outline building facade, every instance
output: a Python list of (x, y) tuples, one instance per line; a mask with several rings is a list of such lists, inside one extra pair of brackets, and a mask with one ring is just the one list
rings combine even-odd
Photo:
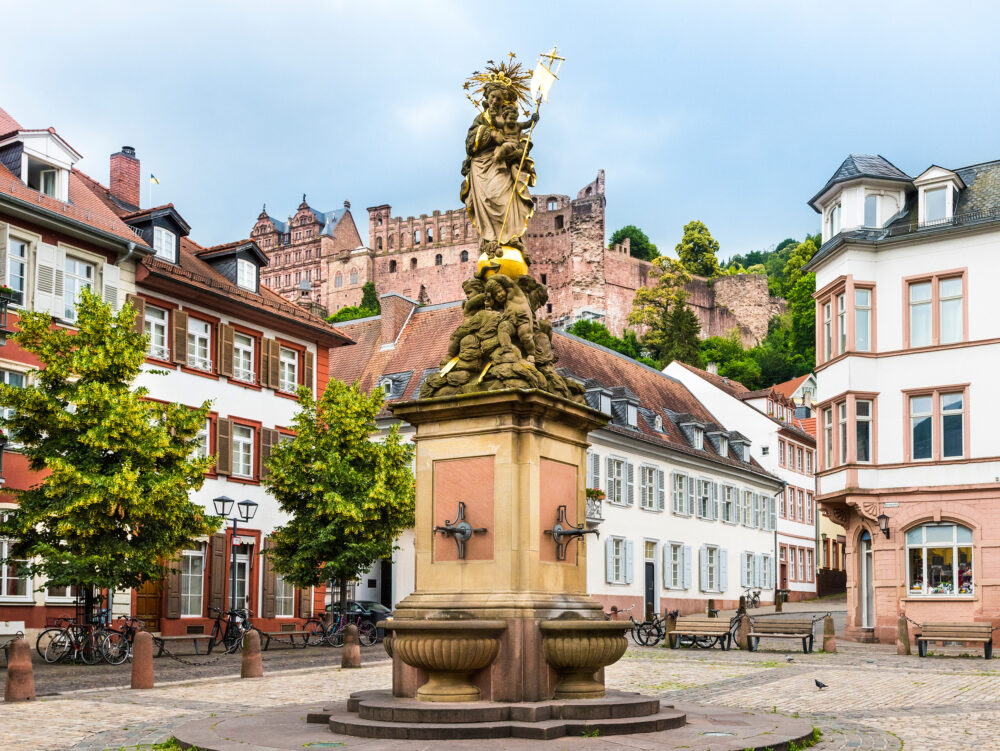
[(773, 543), (777, 565), (776, 587), (786, 591), (790, 601), (816, 597), (819, 562), (817, 543), (817, 514), (815, 500), (815, 440), (795, 415), (795, 404), (776, 387), (752, 392), (738, 382), (674, 361), (663, 371), (684, 384), (706, 408), (726, 424), (735, 424), (753, 442), (755, 459), (763, 468), (783, 481), (783, 492), (779, 497)]
[(1000, 161), (951, 170), (935, 166), (912, 178), (880, 156), (850, 155), (809, 204), (822, 216), (824, 243), (806, 268), (816, 273), (819, 466), (818, 498), (824, 509), (847, 529), (848, 635), (892, 642), (900, 612), (917, 621), (1000, 621), (1000, 585), (994, 577), (1000, 529), (996, 512), (1000, 491), (1000, 443), (992, 427), (1000, 402), (991, 378), (1000, 354), (1000, 339), (992, 285), (1000, 239)]
[[(16, 327), (18, 309), (49, 311), (60, 325), (72, 325), (79, 287), (96, 287), (116, 311), (128, 301), (137, 310), (136, 329), (149, 335), (148, 366), (135, 384), (147, 388), (151, 400), (197, 406), (209, 400), (212, 408), (200, 436), (200, 454), (215, 456), (215, 464), (191, 499), (214, 513), (212, 500), (219, 496), (256, 502), (258, 511), (234, 539), (230, 527), (178, 554), (165, 578), (131, 593), (114, 593), (115, 613), (134, 612), (146, 622), (148, 630), (167, 634), (208, 633), (211, 629), (210, 608), (249, 607), (257, 613), (257, 625), (267, 631), (294, 626), (323, 604), (325, 591), (299, 590), (283, 580), (259, 553), (269, 545), (268, 534), (284, 520), (273, 497), (261, 485), (270, 448), (289, 434), (297, 403), (296, 389), (303, 384), (321, 392), (328, 378), (330, 350), (350, 341), (322, 319), (287, 301), (261, 283), (269, 260), (252, 239), (204, 249), (189, 238), (190, 227), (172, 204), (145, 209), (138, 207), (140, 164), (133, 149), (126, 147), (111, 157), (109, 187), (51, 158), (51, 169), (65, 169), (66, 174), (35, 187), (5, 166), (0, 168), (0, 246), (5, 252), (5, 279), (14, 291), (13, 312), (8, 317), (8, 327)], [(0, 620), (22, 621), (27, 629), (39, 629), (56, 616), (74, 614), (74, 592), (55, 591), (5, 565), (0, 593)], [(7, 384), (27, 384), (34, 363), (10, 341), (0, 347), (0, 364)], [(5, 463), (6, 487), (25, 488), (38, 481), (14, 446)], [(61, 199), (57, 191), (62, 184), (69, 188)]]
[[(753, 459), (749, 440), (731, 425), (721, 426), (680, 382), (632, 360), (570, 335), (556, 332), (552, 340), (561, 373), (585, 385), (589, 405), (610, 415), (610, 425), (590, 434), (587, 485), (605, 492), (605, 499), (589, 503), (587, 524), (600, 530), (600, 539), (586, 538), (588, 561), (588, 591), (606, 607), (631, 608), (638, 618), (646, 611), (678, 609), (685, 613), (703, 611), (709, 598), (719, 607), (735, 607), (745, 587), (761, 586), (764, 601), (772, 601), (776, 567), (774, 529), (782, 482)], [(446, 354), (450, 332), (462, 321), (462, 307), (456, 303), (418, 307), (415, 301), (390, 293), (381, 297), (382, 315), (343, 323), (340, 328), (357, 343), (331, 363), (331, 376), (350, 382), (357, 380), (363, 389), (384, 388), (388, 402), (414, 398), (423, 380), (436, 370)], [(413, 533), (403, 534), (391, 566), (377, 565), (361, 580), (361, 592), (369, 598), (397, 602), (412, 591), (414, 583)], [(383, 430), (397, 422), (387, 410), (378, 419)], [(401, 424), (401, 435), (412, 436), (412, 427)]]

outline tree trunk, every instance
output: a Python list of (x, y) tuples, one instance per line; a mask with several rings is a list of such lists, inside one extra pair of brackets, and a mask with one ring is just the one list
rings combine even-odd
[(341, 611), (342, 613), (346, 610), (347, 587), (347, 583), (346, 578), (342, 576), (339, 581), (340, 599), (340, 603)]

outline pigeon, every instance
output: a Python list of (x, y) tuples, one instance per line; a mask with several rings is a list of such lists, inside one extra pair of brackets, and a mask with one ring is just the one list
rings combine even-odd
[(817, 679), (814, 679), (816, 685), (819, 690), (821, 690), (827, 687), (828, 686)]
[(795, 659), (791, 656), (786, 656), (786, 661), (789, 662), (793, 662), (794, 660)]

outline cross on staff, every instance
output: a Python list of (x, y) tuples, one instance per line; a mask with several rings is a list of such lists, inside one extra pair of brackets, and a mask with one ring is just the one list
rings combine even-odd
[[(536, 101), (535, 115), (539, 113), (543, 98), (546, 102), (553, 82), (558, 79), (558, 73), (565, 58), (558, 55), (555, 44), (549, 53), (540, 53), (538, 62), (532, 76), (531, 83), (531, 95)], [(512, 190), (505, 211), (504, 218), (498, 238), (498, 243), (502, 245), (504, 241), (503, 235), (522, 172), (535, 122), (533, 121), (528, 131)], [(551, 70), (554, 63), (556, 70)]]

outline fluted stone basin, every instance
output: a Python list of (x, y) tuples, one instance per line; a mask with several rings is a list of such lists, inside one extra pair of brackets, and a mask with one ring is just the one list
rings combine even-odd
[(627, 649), (628, 643), (625, 634), (631, 626), (631, 622), (586, 620), (577, 618), (560, 618), (555, 620), (543, 621), (539, 624), (543, 636), (542, 645), (546, 661), (559, 673), (559, 679), (555, 688), (554, 699), (584, 699), (601, 698), (605, 696), (604, 684), (594, 679), (595, 672), (619, 660)]
[(491, 664), (498, 654), (500, 637), (507, 624), (501, 620), (460, 619), (422, 620), (397, 619), (382, 624), (387, 632), (391, 632), (391, 642), (387, 649), (409, 666), (426, 671), (429, 680), (417, 689), (417, 698), (423, 701), (450, 702), (478, 701), (481, 697), (480, 690), (471, 681), (471, 675)]

